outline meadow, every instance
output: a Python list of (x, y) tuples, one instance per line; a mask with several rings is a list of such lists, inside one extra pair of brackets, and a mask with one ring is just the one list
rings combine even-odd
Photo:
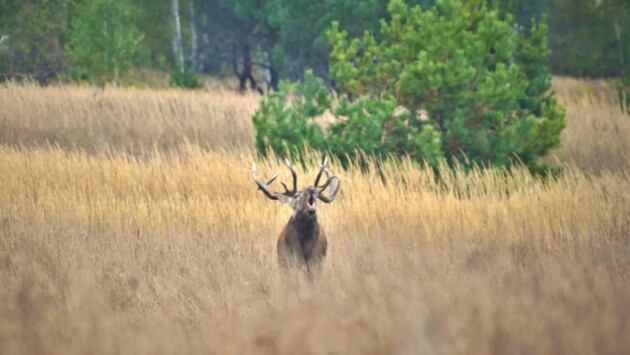
[[(22, 85), (0, 85), (0, 354), (579, 354), (626, 354), (630, 350), (630, 116), (621, 110), (608, 83), (555, 78), (554, 85), (568, 113), (563, 146), (546, 159), (565, 168), (556, 181), (544, 181), (519, 168), (510, 172), (480, 171), (464, 174), (444, 168), (438, 184), (432, 171), (411, 162), (385, 163), (381, 173), (331, 163), (331, 168), (344, 182), (335, 203), (319, 207), (320, 220), (329, 237), (330, 247), (322, 274), (312, 284), (299, 272), (283, 275), (277, 266), (275, 240), (292, 212), (257, 192), (251, 176), (251, 163), (255, 158), (251, 117), (260, 97), (219, 89), (193, 91)], [(280, 182), (291, 179), (286, 168), (274, 157), (257, 161), (259, 176), (268, 177), (281, 170)], [(306, 155), (306, 168), (297, 167), (300, 187), (312, 181), (322, 156), (313, 152)]]

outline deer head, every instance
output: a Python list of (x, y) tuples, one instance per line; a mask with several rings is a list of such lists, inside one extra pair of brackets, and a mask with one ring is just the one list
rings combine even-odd
[[(317, 208), (317, 200), (327, 203), (331, 203), (335, 198), (342, 182), (339, 177), (332, 174), (326, 167), (328, 160), (326, 156), (315, 179), (314, 184), (299, 191), (297, 189), (297, 174), (287, 159), (285, 161), (292, 175), (293, 181), (292, 187), (290, 190), (285, 183), (280, 182), (284, 188), (285, 192), (272, 192), (267, 187), (278, 177), (279, 172), (263, 183), (258, 180), (256, 173), (256, 167), (255, 162), (252, 167), (253, 177), (258, 187), (268, 199), (277, 200), (283, 204), (291, 207), (295, 213), (305, 213), (311, 215), (315, 215)], [(320, 186), (319, 183), (324, 172), (328, 179)], [(330, 191), (327, 196), (322, 193), (330, 186)]]

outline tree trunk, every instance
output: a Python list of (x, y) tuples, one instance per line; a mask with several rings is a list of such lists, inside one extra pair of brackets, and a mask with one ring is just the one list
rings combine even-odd
[(263, 90), (258, 86), (256, 81), (253, 75), (252, 68), (252, 63), (251, 56), (250, 47), (247, 41), (242, 41), (240, 48), (241, 54), (243, 67), (241, 72), (238, 71), (238, 64), (237, 66), (238, 59), (237, 50), (234, 51), (233, 66), (234, 71), (239, 80), (239, 90), (243, 93), (247, 88), (247, 81), (251, 82), (250, 83), (250, 88), (257, 91), (263, 95)]
[(278, 83), (279, 79), (277, 70), (276, 70), (271, 62), (271, 57), (269, 51), (264, 51), (264, 61), (263, 65), (265, 70), (265, 79), (267, 86), (267, 91), (278, 91)]
[(184, 71), (184, 62), (183, 51), (182, 36), (180, 19), (179, 14), (179, 4), (178, 0), (172, 0), (172, 13), (174, 21), (175, 27), (175, 31), (173, 39), (173, 50), (175, 63), (178, 70), (183, 73)]
[(274, 91), (278, 91), (279, 79), (278, 71), (272, 66), (269, 67), (270, 79), (269, 84), (269, 88)]
[(619, 59), (620, 69), (619, 76), (622, 80), (624, 76), (626, 68), (625, 61), (624, 49), (622, 39), (622, 28), (619, 24), (619, 21), (618, 16), (615, 20), (615, 22), (614, 26), (616, 38)]
[(198, 64), (197, 57), (198, 49), (197, 36), (195, 15), (193, 3), (193, 0), (188, 0), (188, 8), (190, 17), (191, 35), (191, 47), (190, 60), (189, 58), (190, 64), (190, 68), (195, 71), (199, 70), (198, 69)]

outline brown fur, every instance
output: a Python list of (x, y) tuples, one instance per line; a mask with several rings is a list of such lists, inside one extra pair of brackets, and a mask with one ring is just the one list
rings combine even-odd
[(324, 231), (317, 219), (316, 213), (310, 216), (308, 212), (301, 211), (297, 211), (291, 217), (281, 233), (278, 239), (277, 245), (278, 259), (281, 266), (286, 267), (293, 265), (305, 265), (309, 271), (315, 266), (319, 265), (325, 257), (327, 252), (328, 242)]

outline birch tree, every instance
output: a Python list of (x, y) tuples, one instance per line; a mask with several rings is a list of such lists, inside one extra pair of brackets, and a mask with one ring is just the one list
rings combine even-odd
[(179, 13), (179, 0), (172, 0), (172, 14), (173, 16), (175, 29), (173, 39), (173, 51), (176, 68), (182, 73), (185, 71), (184, 64), (182, 37), (181, 25)]
[(197, 41), (198, 41), (197, 36), (195, 12), (194, 7), (193, 0), (188, 0), (188, 8), (190, 20), (191, 42), (191, 49), (190, 56), (189, 60), (191, 69), (196, 72), (198, 70), (197, 61), (198, 46)]

